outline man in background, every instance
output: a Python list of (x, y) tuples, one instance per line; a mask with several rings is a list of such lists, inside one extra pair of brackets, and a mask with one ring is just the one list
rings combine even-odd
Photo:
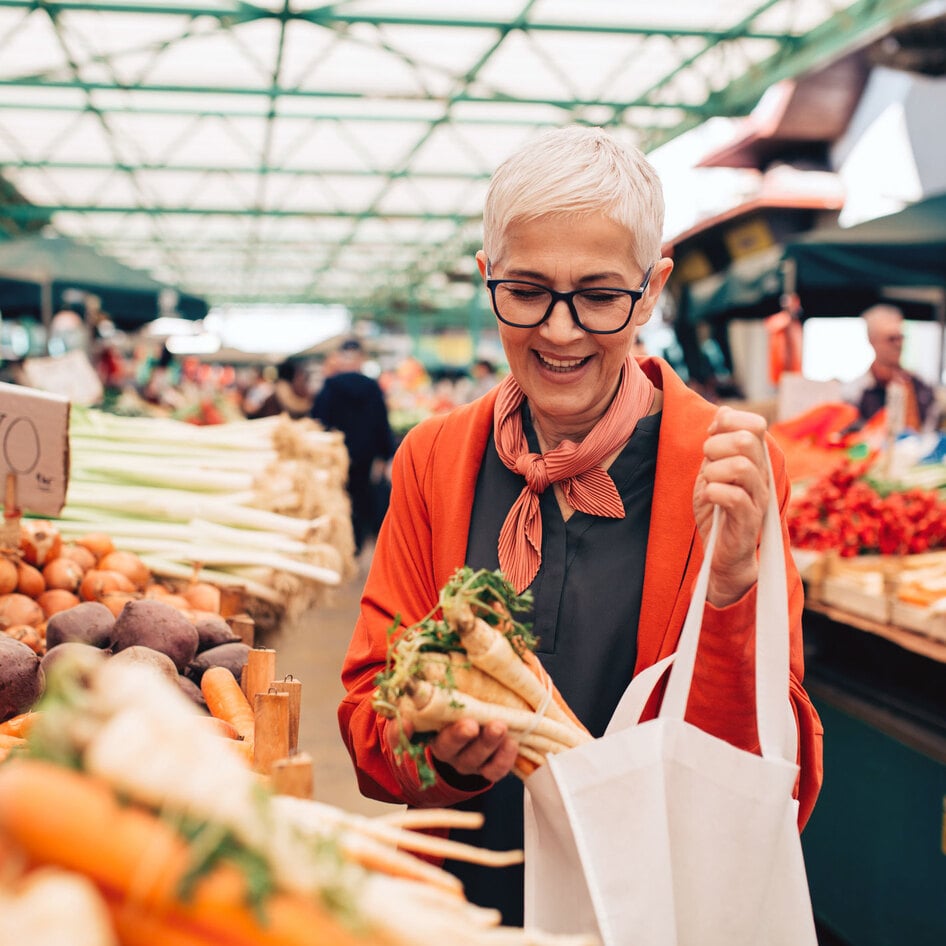
[(889, 393), (897, 386), (903, 408), (902, 428), (917, 431), (935, 421), (935, 397), (933, 389), (921, 379), (901, 367), (904, 338), (903, 314), (897, 307), (881, 303), (863, 311), (862, 316), (866, 323), (868, 340), (875, 353), (874, 361), (866, 373), (845, 385), (842, 391), (842, 398), (858, 408), (862, 422), (866, 422), (880, 410), (893, 404), (895, 399)]
[(383, 393), (377, 381), (361, 372), (365, 354), (358, 339), (348, 339), (325, 361), (325, 382), (314, 400), (311, 415), (325, 427), (343, 433), (349, 456), (348, 492), (351, 500), (351, 512), (356, 554), (360, 553), (366, 540), (377, 533), (387, 507), (387, 481), (385, 469), (394, 452), (394, 441)]

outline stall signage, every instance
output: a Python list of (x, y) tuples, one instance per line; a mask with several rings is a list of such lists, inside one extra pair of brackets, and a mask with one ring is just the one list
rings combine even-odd
[[(0, 382), (0, 478), (7, 483), (14, 477), (16, 504), (21, 510), (49, 516), (58, 515), (65, 503), (69, 471), (69, 444), (68, 437), (70, 402), (63, 397), (27, 387)], [(5, 510), (8, 517), (15, 511)]]

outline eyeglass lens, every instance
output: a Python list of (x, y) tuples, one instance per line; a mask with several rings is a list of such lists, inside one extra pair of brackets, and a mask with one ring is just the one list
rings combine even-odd
[[(592, 331), (609, 331), (620, 327), (628, 320), (636, 298), (628, 293), (599, 288), (576, 292), (572, 298), (574, 309), (582, 326)], [(495, 289), (496, 309), (503, 319), (525, 327), (535, 325), (542, 321), (552, 306), (553, 296), (548, 289), (535, 285), (511, 282), (498, 284)]]

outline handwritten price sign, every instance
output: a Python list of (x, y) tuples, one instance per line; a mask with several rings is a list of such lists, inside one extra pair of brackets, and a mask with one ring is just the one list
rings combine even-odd
[(0, 382), (0, 475), (4, 480), (11, 474), (16, 477), (17, 504), (22, 510), (48, 516), (58, 515), (65, 503), (69, 470), (69, 450), (68, 435), (70, 403), (67, 399), (31, 388)]

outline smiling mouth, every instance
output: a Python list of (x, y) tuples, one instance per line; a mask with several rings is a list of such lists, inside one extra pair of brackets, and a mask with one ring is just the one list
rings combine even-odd
[(555, 372), (566, 373), (580, 368), (590, 360), (590, 356), (579, 358), (557, 359), (552, 359), (535, 352), (537, 358), (542, 366), (548, 370)]

